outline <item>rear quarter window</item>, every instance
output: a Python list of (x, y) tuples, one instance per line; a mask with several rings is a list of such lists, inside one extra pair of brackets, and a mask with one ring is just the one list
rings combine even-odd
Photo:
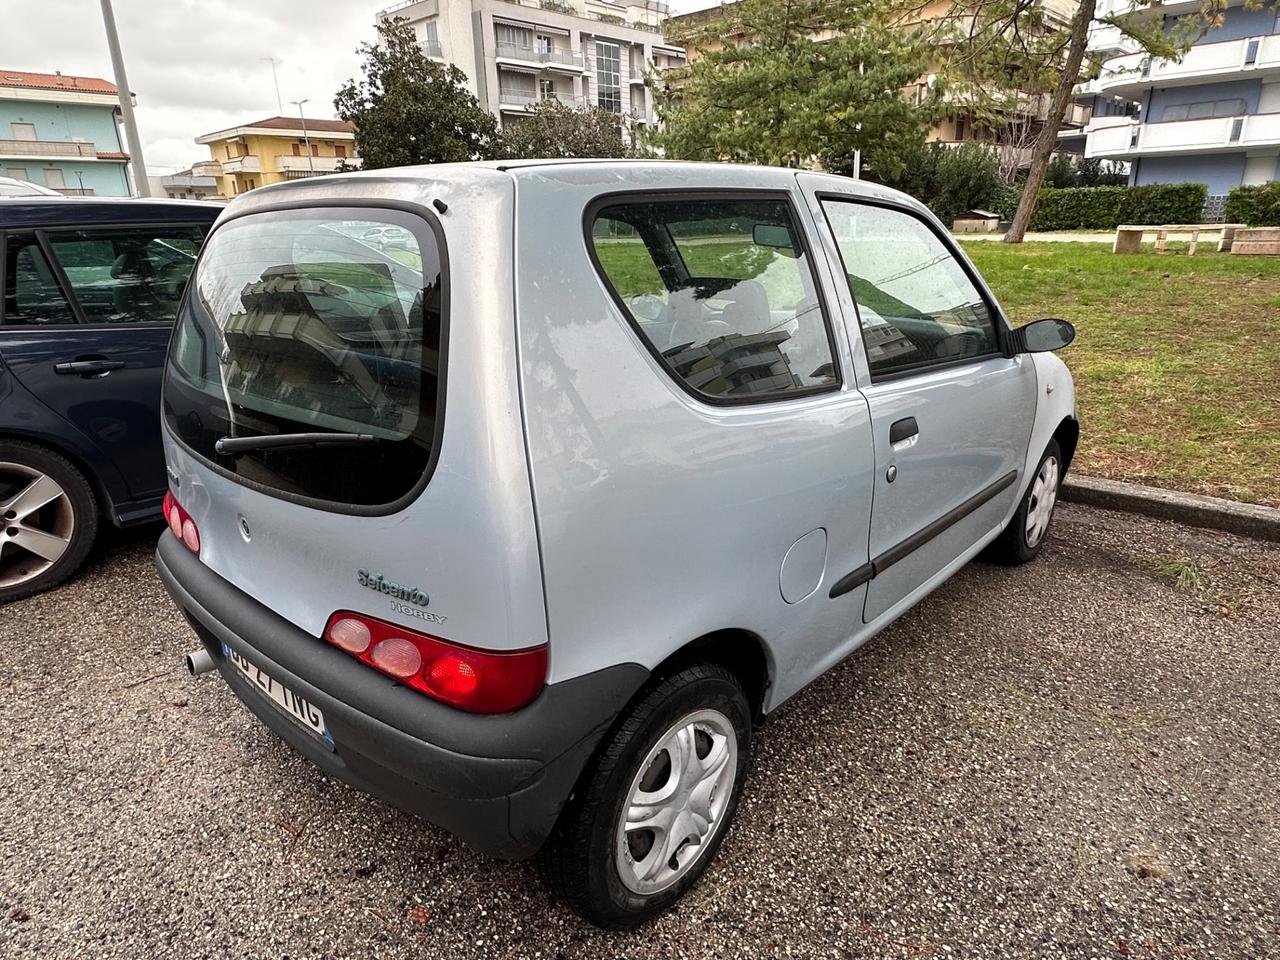
[[(405, 211), (365, 208), (314, 208), (256, 213), (226, 222), (209, 237), (175, 329), (165, 383), (164, 417), (177, 439), (217, 468), (269, 492), (343, 509), (365, 510), (394, 504), (420, 487), (432, 462), (443, 404), (442, 340), (445, 317), (445, 280), (441, 245), (430, 223)], [(235, 438), (243, 444), (232, 456), (218, 451), (218, 440)], [(253, 446), (254, 438), (282, 443), (278, 446)], [(317, 434), (332, 442), (314, 443)]]

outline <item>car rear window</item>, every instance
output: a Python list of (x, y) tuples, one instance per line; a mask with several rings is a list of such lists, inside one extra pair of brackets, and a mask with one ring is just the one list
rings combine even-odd
[[(443, 400), (442, 334), (445, 296), (442, 256), (435, 235), (425, 220), (403, 211), (365, 208), (312, 208), (257, 213), (218, 226), (207, 242), (175, 328), (165, 383), (164, 414), (172, 433), (197, 455), (248, 483), (293, 498), (320, 501), (339, 509), (384, 507), (413, 493), (425, 479), (435, 446)], [(241, 448), (229, 454), (218, 451), (218, 442), (235, 438)], [(273, 438), (284, 445), (255, 447), (251, 438)], [(344, 434), (338, 442), (315, 443), (316, 435)]]

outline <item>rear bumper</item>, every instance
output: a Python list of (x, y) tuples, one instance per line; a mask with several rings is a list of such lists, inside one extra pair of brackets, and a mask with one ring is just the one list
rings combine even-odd
[[(284, 741), (332, 776), (444, 828), (483, 853), (512, 860), (533, 855), (546, 838), (592, 751), (618, 712), (648, 676), (638, 664), (624, 664), (546, 687), (533, 703), (510, 715), (480, 716), (458, 711), (399, 685), (287, 621), (216, 574), (166, 531), (157, 549), (156, 562), (160, 577), (208, 650), (225, 681), (252, 712)], [(324, 714), (334, 744), (313, 735), (267, 700), (223, 654), (224, 643), (319, 708)]]

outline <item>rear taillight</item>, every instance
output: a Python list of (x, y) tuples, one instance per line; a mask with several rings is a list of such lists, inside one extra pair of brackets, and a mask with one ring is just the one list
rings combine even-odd
[(170, 491), (166, 491), (163, 503), (163, 509), (170, 531), (193, 552), (198, 554), (200, 550), (200, 538), (198, 529), (190, 516), (177, 500)]
[(513, 711), (533, 701), (546, 682), (547, 646), (512, 652), (490, 652), (462, 646), (354, 612), (338, 611), (330, 617), (323, 636), (327, 641), (366, 664), (423, 694), (469, 712), (491, 714)]

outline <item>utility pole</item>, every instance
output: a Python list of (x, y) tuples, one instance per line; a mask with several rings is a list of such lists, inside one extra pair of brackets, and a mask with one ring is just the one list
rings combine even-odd
[(270, 63), (272, 71), (278, 109), (278, 115), (283, 116), (283, 110), (276, 68), (276, 61), (274, 57), (259, 58), (259, 59)]
[(130, 151), (133, 176), (136, 194), (141, 197), (150, 197), (150, 193), (142, 147), (133, 111), (131, 91), (129, 87), (112, 8), (111, 0), (100, 0), (123, 122)]
[(290, 102), (298, 107), (299, 114), (302, 126), (303, 137), (309, 163), (310, 175), (315, 176), (314, 158), (312, 152), (306, 127), (305, 117), (303, 113), (303, 104), (310, 101), (308, 97), (303, 99)]

